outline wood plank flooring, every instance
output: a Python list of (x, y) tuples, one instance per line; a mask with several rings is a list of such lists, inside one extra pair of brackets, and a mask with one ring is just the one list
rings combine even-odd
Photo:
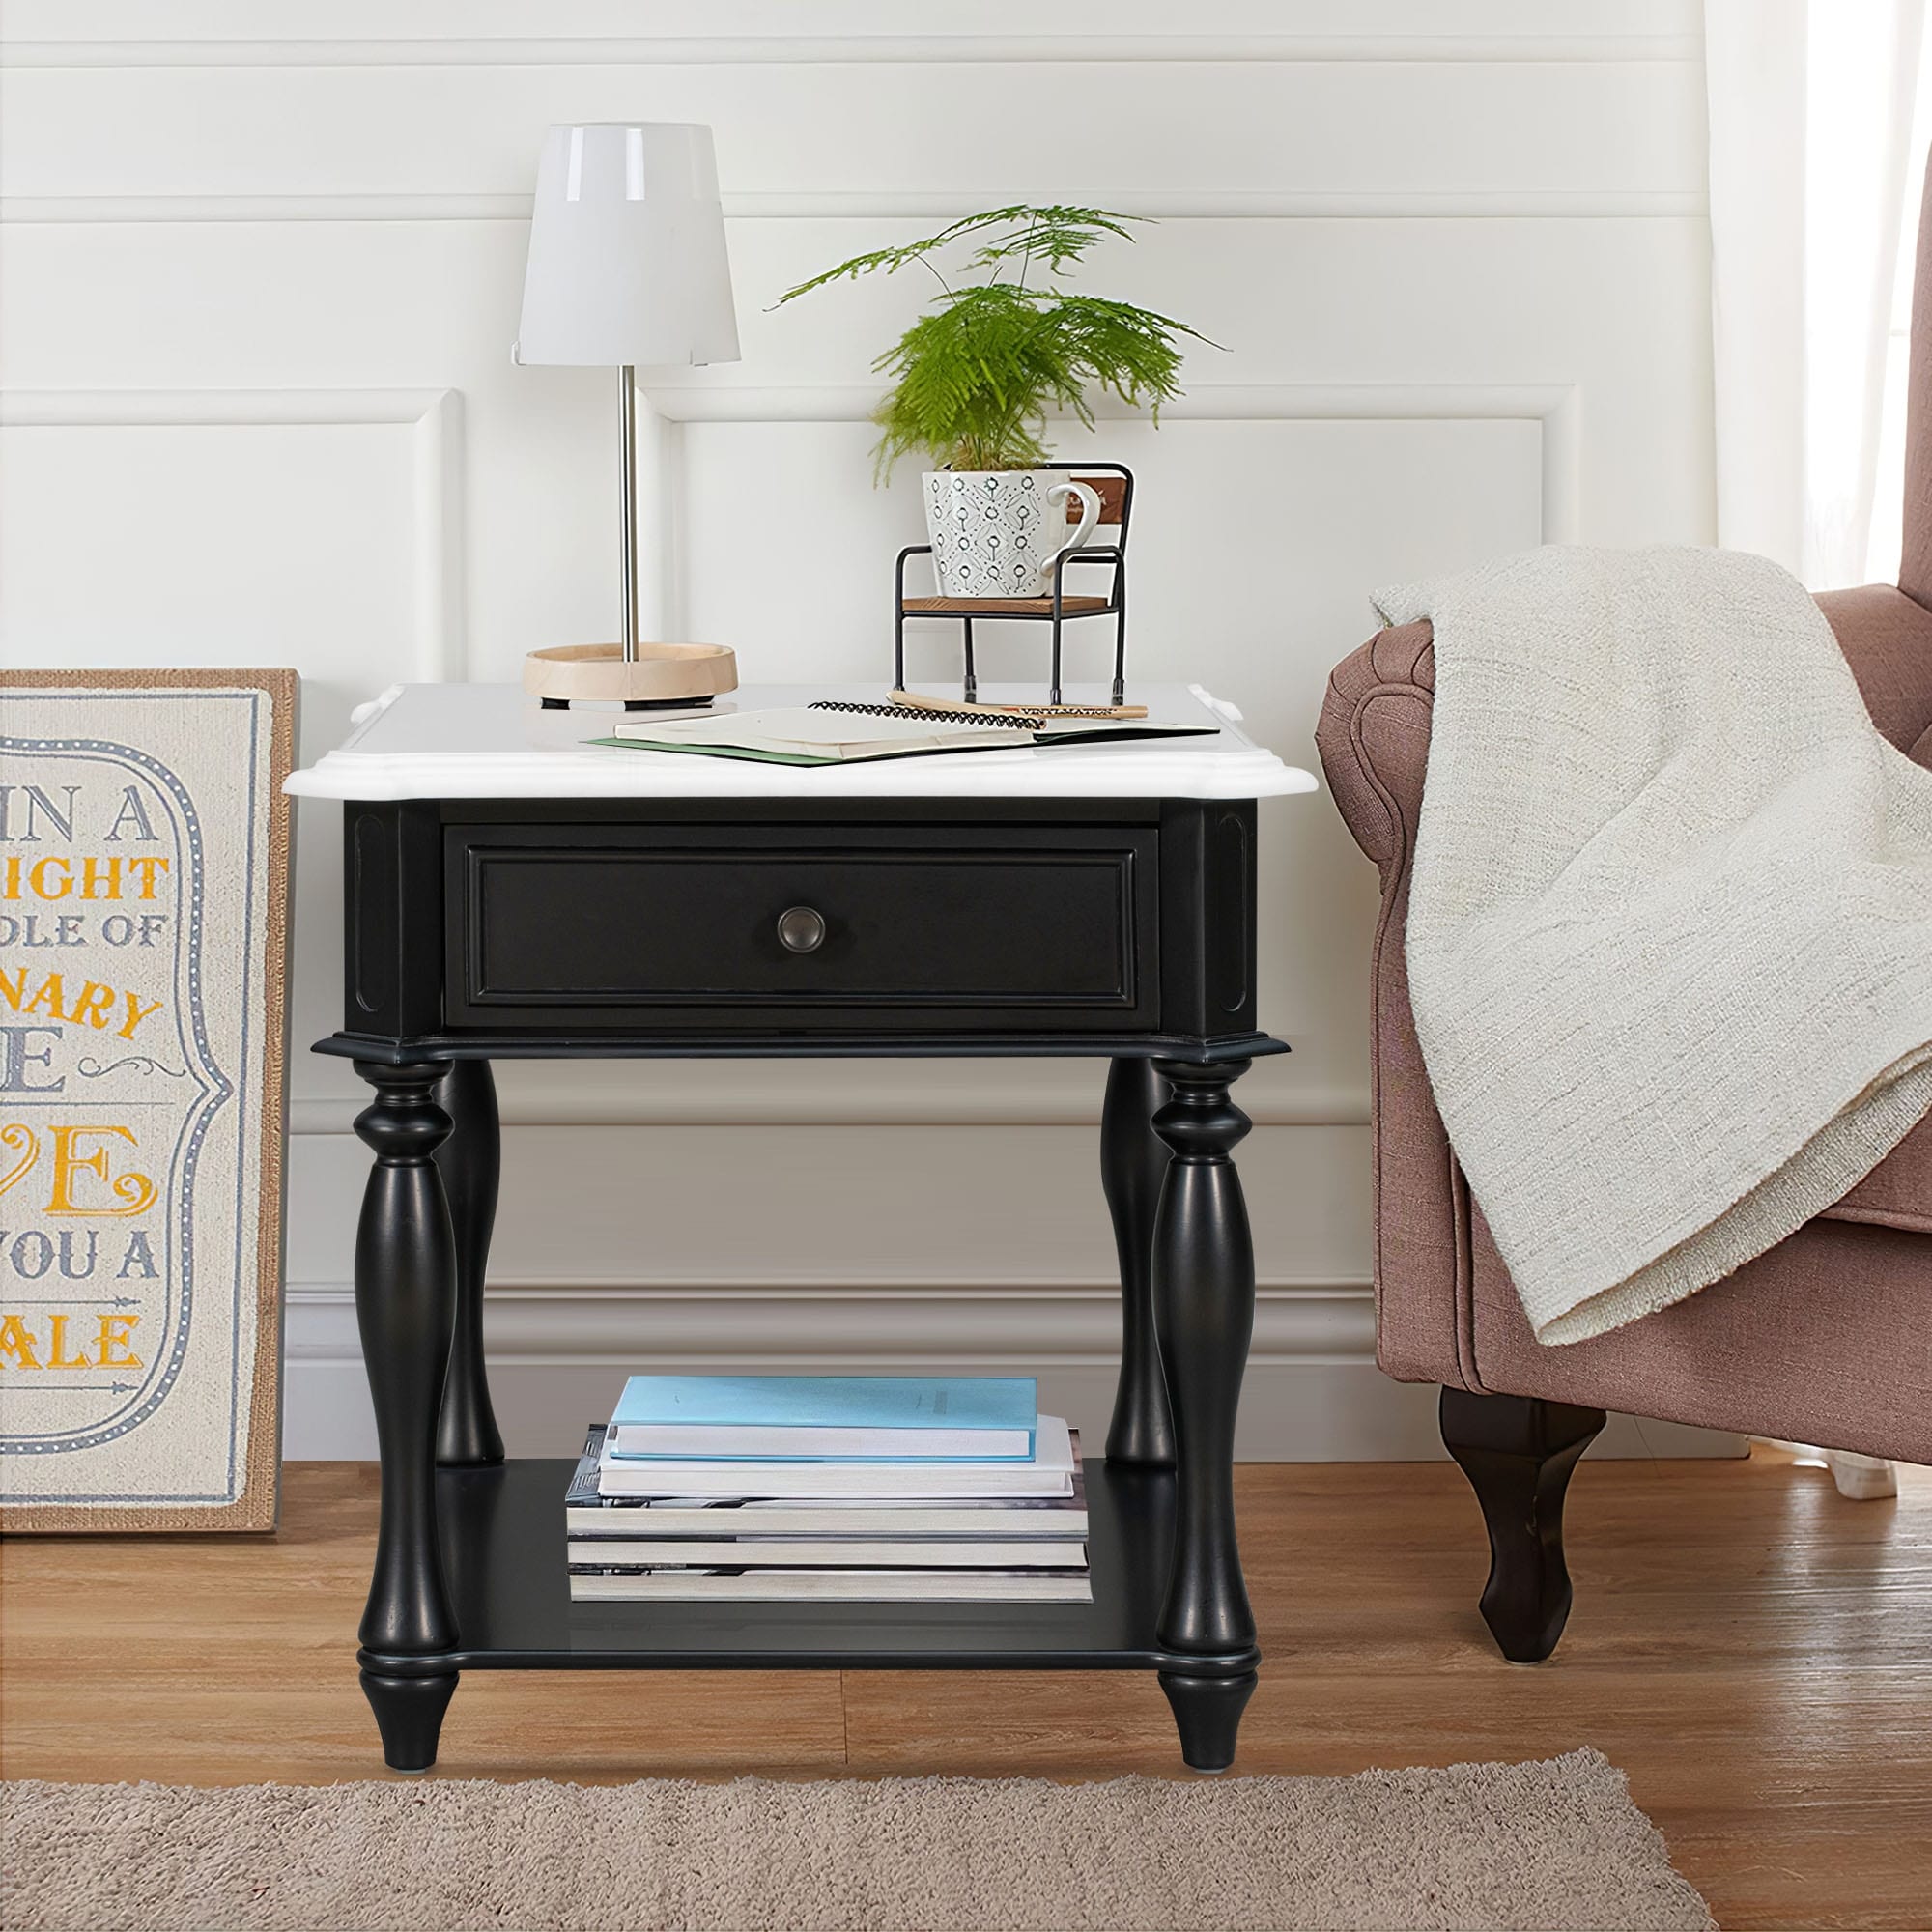
[[(1577, 1606), (1556, 1658), (1531, 1669), (1503, 1664), (1475, 1615), (1487, 1556), (1474, 1499), (1449, 1465), (1243, 1465), (1238, 1474), (1243, 1548), (1267, 1662), (1243, 1729), (1239, 1772), (1345, 1774), (1370, 1766), (1540, 1756), (1592, 1744), (1616, 1762), (1725, 1926), (1932, 1927), (1932, 1471), (1910, 1470), (1898, 1503), (1845, 1503), (1824, 1473), (1762, 1449), (1747, 1463), (1589, 1463), (1570, 1494), (1569, 1538)], [(13, 1539), (0, 1551), (0, 1767), (9, 1776), (184, 1782), (322, 1781), (384, 1775), (352, 1659), (376, 1515), (372, 1469), (356, 1464), (290, 1464), (277, 1538)], [(1183, 1774), (1165, 1703), (1151, 1676), (928, 1673), (472, 1673), (459, 1689), (444, 1732), (440, 1776), (616, 1780), (650, 1775)]]

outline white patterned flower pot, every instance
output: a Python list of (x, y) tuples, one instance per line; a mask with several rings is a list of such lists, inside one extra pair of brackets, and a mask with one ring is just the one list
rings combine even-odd
[[(1099, 519), (1099, 498), (1092, 487), (1053, 470), (946, 471), (923, 474), (925, 510), (941, 596), (964, 598), (1028, 598), (1050, 595), (1059, 559), (1087, 542)], [(1069, 531), (1065, 509), (1070, 499), (1081, 505), (1080, 523)]]

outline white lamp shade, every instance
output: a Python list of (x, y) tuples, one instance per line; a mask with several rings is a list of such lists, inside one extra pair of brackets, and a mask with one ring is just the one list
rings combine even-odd
[(683, 124), (589, 124), (550, 128), (542, 152), (529, 242), (520, 332), (512, 359), (526, 364), (684, 366), (738, 360), (739, 348), (711, 130), (706, 126)]

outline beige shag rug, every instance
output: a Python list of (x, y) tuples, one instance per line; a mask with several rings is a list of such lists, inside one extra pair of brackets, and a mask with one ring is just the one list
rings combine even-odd
[(1671, 1867), (1663, 1839), (1632, 1802), (1623, 1775), (1596, 1751), (1542, 1762), (1363, 1773), (1348, 1779), (1272, 1776), (1179, 1783), (1140, 1777), (1081, 1785), (944, 1777), (873, 1781), (648, 1781), (616, 1788), (458, 1780), (215, 1789), (20, 1781), (5, 1785), (3, 1924), (14, 1932), (871, 1932), (1090, 1928), (1111, 1932), (1316, 1928), (1539, 1928), (1716, 1932), (1701, 1896)]

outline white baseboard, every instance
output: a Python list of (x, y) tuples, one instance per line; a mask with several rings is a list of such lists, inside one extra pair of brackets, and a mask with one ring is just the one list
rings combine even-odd
[[(926, 1282), (904, 1286), (665, 1284), (574, 1288), (550, 1283), (491, 1289), (486, 1313), (493, 1400), (510, 1453), (569, 1455), (579, 1448), (583, 1423), (609, 1413), (625, 1375), (637, 1369), (1004, 1373), (1037, 1375), (1042, 1407), (1067, 1416), (1097, 1445), (1110, 1416), (1119, 1342), (1118, 1288), (1098, 1283), (980, 1286)], [(1248, 1461), (1409, 1461), (1440, 1458), (1434, 1387), (1394, 1383), (1373, 1366), (1373, 1299), (1364, 1284), (1278, 1283), (1262, 1285), (1239, 1418), (1237, 1455)], [(349, 1287), (292, 1283), (287, 1299), (283, 1454), (290, 1460), (365, 1459), (375, 1454), (374, 1427)], [(1667, 1424), (1614, 1417), (1592, 1455), (1639, 1457), (1741, 1455), (1741, 1437)]]

